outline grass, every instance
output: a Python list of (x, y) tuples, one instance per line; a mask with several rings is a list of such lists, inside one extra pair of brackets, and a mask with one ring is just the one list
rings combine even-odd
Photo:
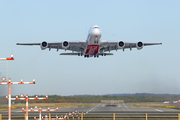
[(165, 107), (170, 105), (169, 104), (165, 104), (161, 102), (149, 102), (145, 103), (130, 103), (128, 104), (132, 107), (153, 107), (158, 108), (156, 107), (161, 108), (167, 108)]
[[(40, 107), (51, 107), (49, 108), (54, 107), (90, 107), (94, 105), (94, 103), (29, 103), (28, 107), (29, 106), (30, 109), (31, 107), (34, 108), (35, 106)], [(19, 104), (14, 104), (12, 105), (12, 109), (20, 109), (25, 108), (26, 104), (25, 103), (21, 104), (23, 103), (17, 103)], [(0, 111), (3, 111), (8, 110), (8, 105), (7, 104), (5, 105), (0, 105)]]

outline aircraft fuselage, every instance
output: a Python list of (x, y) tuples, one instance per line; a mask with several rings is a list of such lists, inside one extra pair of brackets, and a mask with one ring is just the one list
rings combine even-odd
[(96, 54), (99, 52), (100, 40), (101, 36), (101, 32), (99, 26), (95, 25), (93, 26), (89, 29), (89, 31), (88, 36), (86, 41), (87, 43), (87, 45), (85, 51), (85, 55), (89, 57), (90, 56), (98, 55)]

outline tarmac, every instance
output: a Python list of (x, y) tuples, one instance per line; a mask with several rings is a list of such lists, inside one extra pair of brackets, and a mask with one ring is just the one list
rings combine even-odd
[[(167, 118), (168, 116), (175, 119), (176, 118), (177, 118), (180, 111), (179, 109), (165, 108), (161, 108), (143, 107), (132, 107), (127, 103), (112, 104), (100, 103), (98, 105), (98, 103), (91, 107), (58, 107), (59, 111), (47, 112), (42, 112), (42, 116), (49, 115), (50, 113), (52, 117), (60, 116), (68, 114), (73, 112), (78, 111), (80, 114), (76, 114), (75, 117), (77, 118), (81, 116), (80, 113), (85, 113), (87, 118), (94, 118), (92, 117), (99, 118), (105, 117), (110, 118), (108, 117), (112, 118), (114, 113), (115, 113), (117, 118), (119, 117), (120, 119), (121, 117), (128, 118), (135, 118), (139, 116), (141, 118), (145, 118), (146, 116), (146, 112), (149, 116), (159, 116), (163, 117), (163, 116)], [(12, 119), (24, 119), (25, 112), (21, 112), (23, 111), (19, 109), (15, 110), (12, 110)], [(29, 119), (32, 119), (39, 116), (39, 112), (29, 112)], [(3, 119), (7, 119), (8, 115), (8, 111), (1, 111), (0, 114), (2, 114)], [(41, 108), (44, 109), (48, 109), (46, 108)], [(50, 109), (54, 109), (56, 108), (52, 108)]]

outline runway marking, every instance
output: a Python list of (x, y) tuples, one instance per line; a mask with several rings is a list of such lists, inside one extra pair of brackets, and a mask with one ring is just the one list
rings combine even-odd
[(123, 102), (124, 107), (127, 108), (127, 107)]
[(162, 110), (156, 109), (155, 108), (156, 111), (163, 112)]
[(21, 111), (14, 111), (17, 112), (23, 112)]

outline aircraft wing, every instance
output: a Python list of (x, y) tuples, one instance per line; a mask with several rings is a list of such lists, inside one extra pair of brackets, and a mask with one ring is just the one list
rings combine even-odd
[[(100, 52), (103, 52), (104, 50), (104, 52), (113, 50), (124, 49), (122, 50), (130, 48), (129, 49), (131, 50), (133, 48), (141, 49), (145, 46), (156, 45), (160, 45), (163, 43), (144, 43), (140, 42), (134, 43), (124, 42), (120, 41), (120, 42), (114, 42), (102, 41), (100, 44)], [(123, 43), (121, 47), (119, 44), (121, 42), (122, 42)]]
[(16, 43), (16, 45), (31, 45), (29, 46), (34, 45), (40, 45), (42, 43)]
[[(86, 45), (86, 41), (71, 42), (63, 41), (65, 42), (57, 42), (49, 43), (44, 41), (41, 43), (18, 43), (15, 45), (29, 45), (30, 46), (35, 45), (39, 45), (41, 48), (43, 50), (47, 48), (49, 48), (49, 50), (53, 49), (57, 49), (57, 51), (60, 49), (70, 50), (73, 51), (78, 51), (76, 52), (83, 51), (85, 49)], [(68, 47), (63, 47), (63, 43), (66, 42), (68, 43)]]

